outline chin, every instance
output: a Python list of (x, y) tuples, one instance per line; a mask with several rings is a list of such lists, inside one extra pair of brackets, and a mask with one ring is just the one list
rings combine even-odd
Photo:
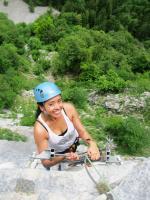
[(61, 112), (57, 113), (53, 113), (52, 116), (55, 118), (57, 118), (61, 116)]

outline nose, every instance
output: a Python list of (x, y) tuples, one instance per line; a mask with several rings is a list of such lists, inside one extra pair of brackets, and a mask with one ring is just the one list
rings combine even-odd
[(56, 109), (60, 109), (60, 104), (59, 103), (55, 103), (54, 108)]

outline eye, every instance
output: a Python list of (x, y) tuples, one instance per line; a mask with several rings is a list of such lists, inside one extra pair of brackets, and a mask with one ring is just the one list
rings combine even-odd
[(62, 101), (62, 99), (59, 99), (58, 102), (61, 103)]
[(52, 103), (48, 104), (49, 107), (54, 105), (52, 104), (54, 103)]

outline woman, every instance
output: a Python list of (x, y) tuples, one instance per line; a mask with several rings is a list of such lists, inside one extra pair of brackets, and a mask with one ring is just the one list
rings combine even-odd
[[(82, 124), (80, 120), (77, 112), (75, 108), (72, 104), (63, 102), (61, 96), (61, 92), (57, 85), (51, 82), (43, 82), (37, 86), (34, 90), (34, 94), (38, 105), (37, 115), (37, 119), (34, 126), (34, 137), (36, 145), (37, 145), (38, 153), (40, 153), (46, 149), (53, 148), (58, 153), (67, 153), (67, 159), (71, 160), (75, 160), (79, 159), (77, 153), (75, 153), (78, 142), (78, 138), (82, 138), (89, 146), (87, 152), (91, 159), (95, 160), (99, 159), (100, 155), (98, 148), (95, 142), (91, 137)], [(63, 156), (58, 156), (50, 160), (42, 160), (42, 164), (47, 168), (55, 165), (66, 158)]]

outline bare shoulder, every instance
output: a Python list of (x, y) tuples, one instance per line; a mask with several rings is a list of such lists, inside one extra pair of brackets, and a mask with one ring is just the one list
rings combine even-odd
[(66, 113), (69, 117), (71, 120), (77, 113), (75, 106), (71, 103), (65, 102), (64, 102), (63, 105), (64, 109)]
[(63, 106), (66, 111), (70, 111), (75, 109), (75, 108), (73, 104), (68, 102), (65, 102), (64, 101)]
[(40, 123), (36, 122), (35, 121), (34, 130), (34, 137), (36, 141), (37, 142), (38, 142), (43, 139), (47, 139), (48, 137), (48, 135), (45, 129), (44, 130), (44, 126), (43, 128)]

